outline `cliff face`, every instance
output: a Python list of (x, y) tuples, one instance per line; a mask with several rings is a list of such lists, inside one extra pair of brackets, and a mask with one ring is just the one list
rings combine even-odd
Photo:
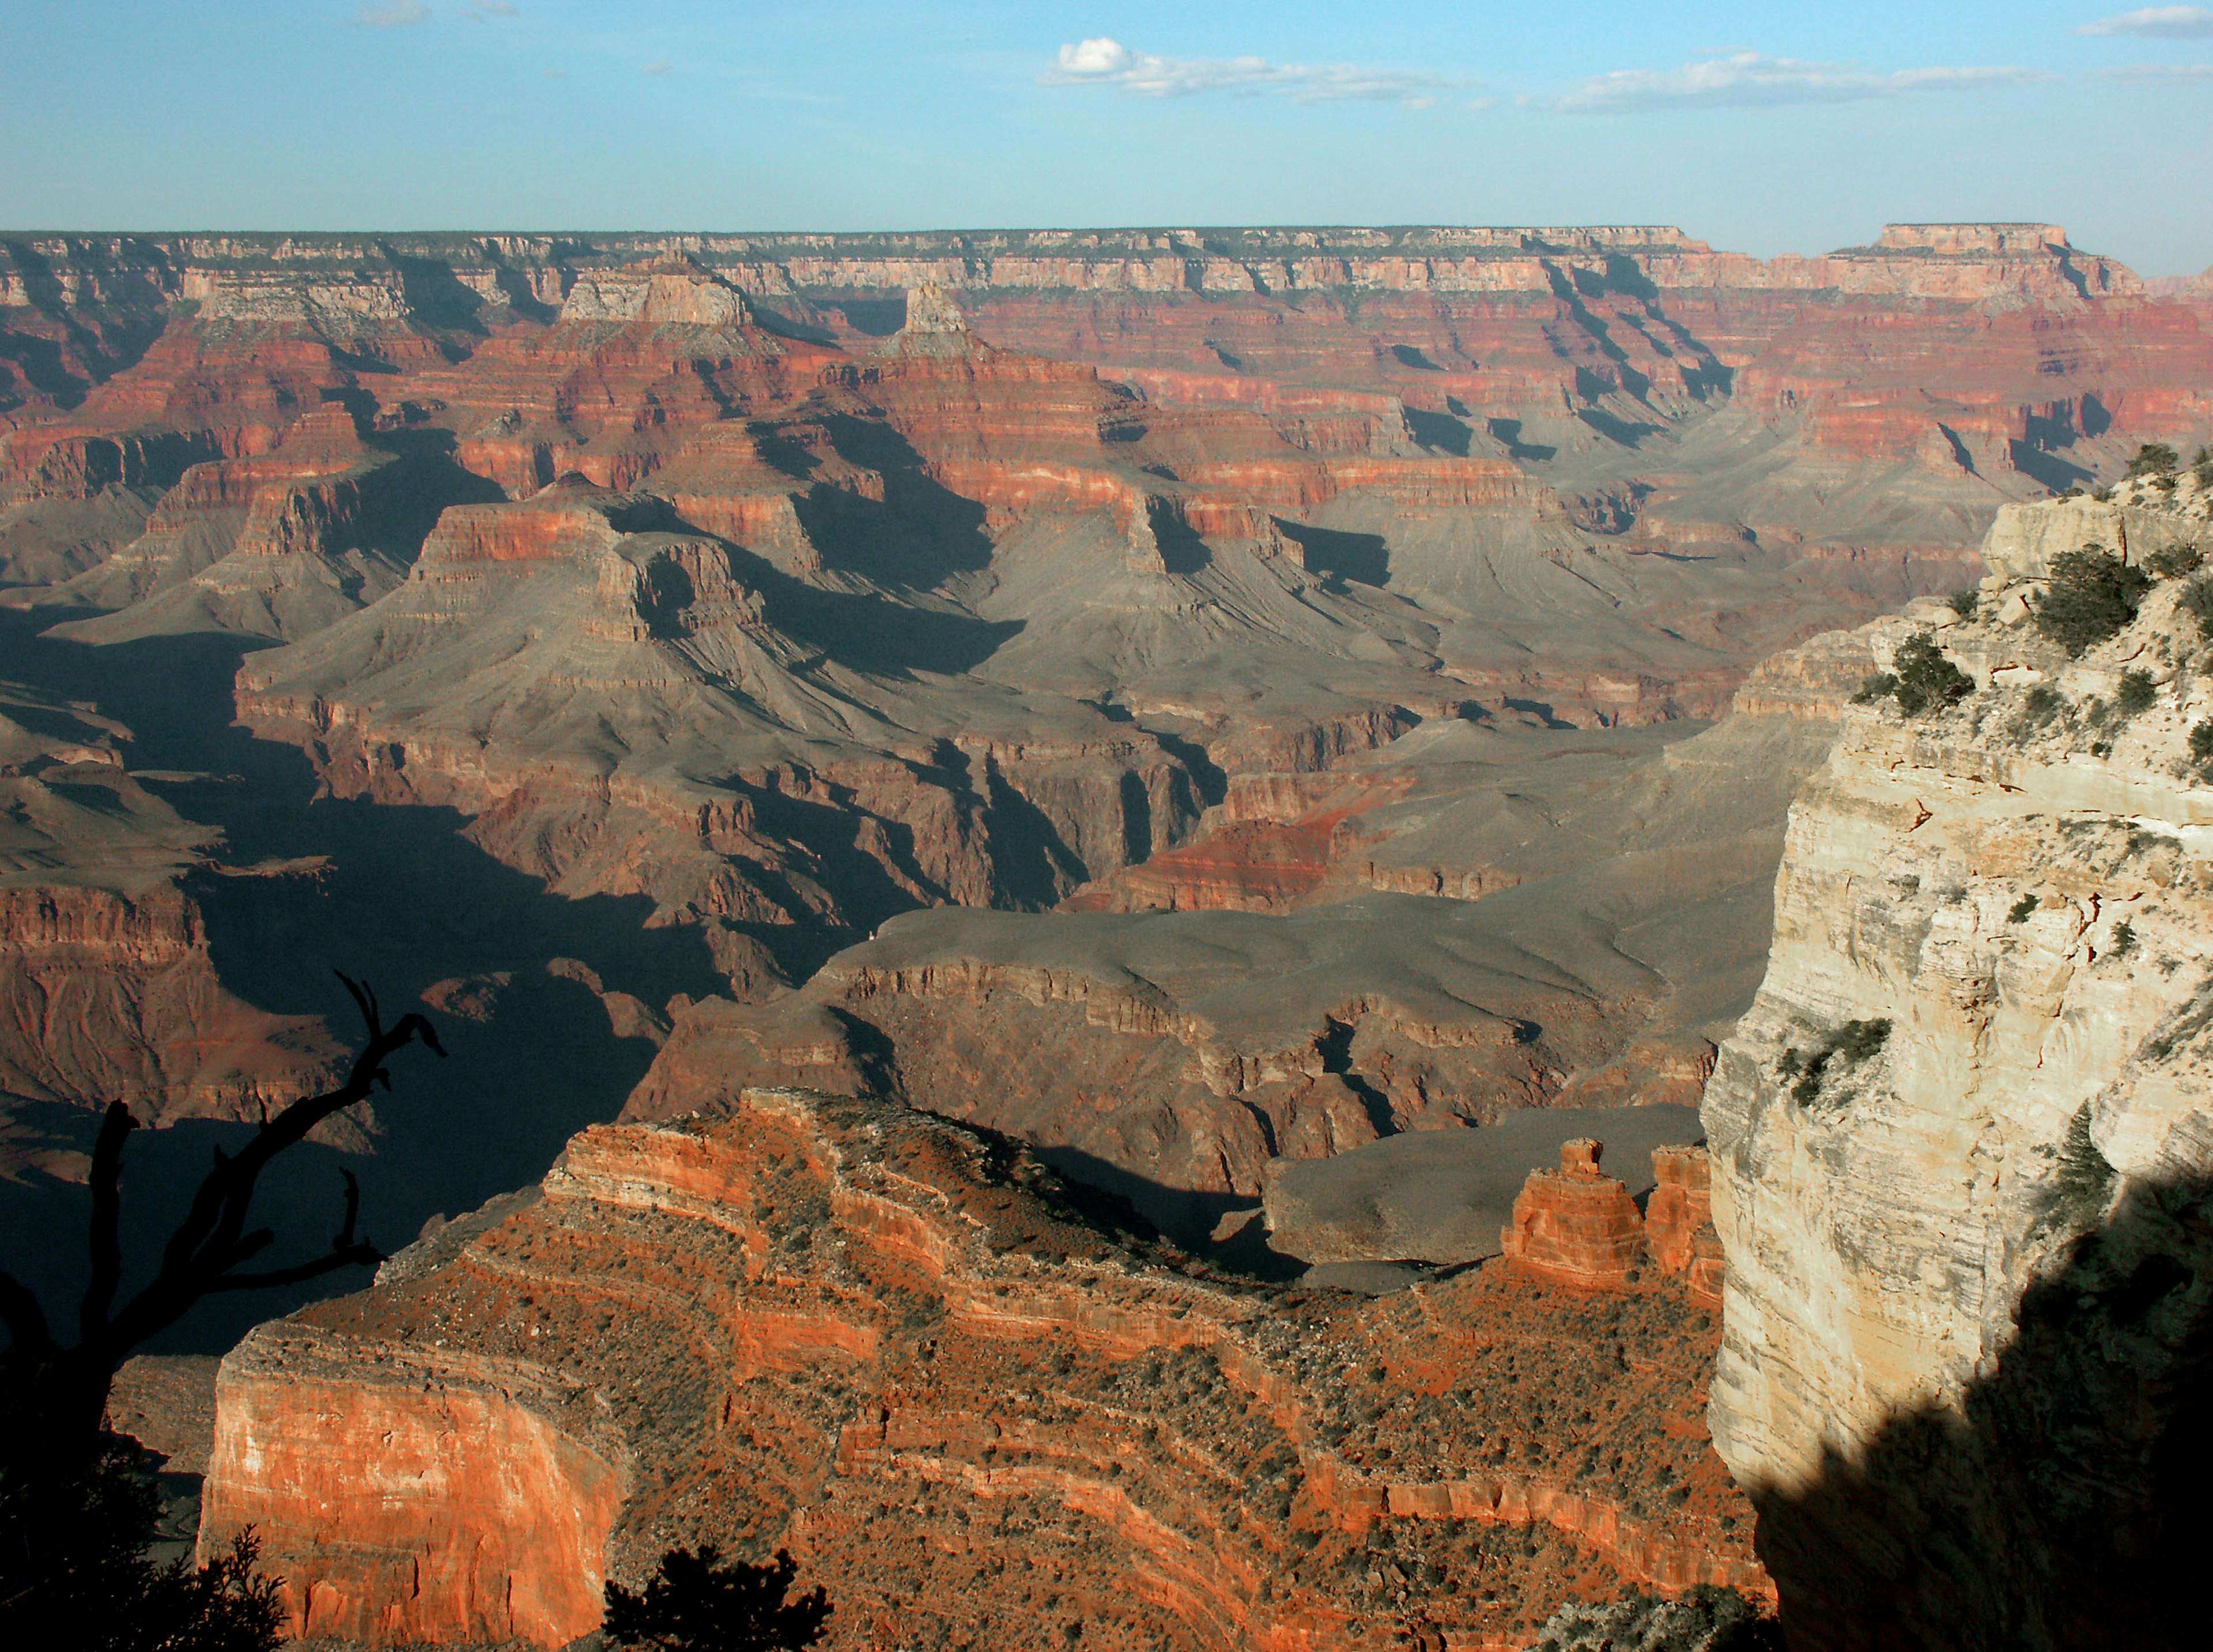
[(1995, 570), (1972, 621), (1930, 607), (1869, 634), (1883, 662), (1919, 631), (1969, 680), (1955, 705), (1907, 718), (1892, 700), (1849, 710), (1835, 753), (1795, 804), (1777, 890), (1774, 944), (1759, 996), (1723, 1049), (1703, 1106), (1713, 1151), (1713, 1212), (1728, 1258), (1727, 1317), (1710, 1414), (1718, 1449), (1765, 1503), (1763, 1548), (1777, 1570), (1794, 1645), (1863, 1645), (1885, 1634), (1934, 1646), (2188, 1644), (2163, 1568), (2180, 1563), (2181, 1484), (2202, 1467), (2207, 1149), (2204, 936), (2213, 814), (2198, 737), (2213, 708), (2186, 578), (2154, 581), (2135, 619), (2076, 658), (2038, 633), (2029, 607), (2052, 571), (2044, 554), (2129, 526), (2128, 552), (2205, 534), (2200, 491), (2190, 479), (2172, 493), (2139, 485), (2109, 507), (2056, 503), (2002, 521), (1984, 552)]
[(1031, 1643), (1067, 1628), (1105, 1647), (1383, 1647), (1408, 1631), (1472, 1647), (1519, 1643), (1563, 1599), (1718, 1581), (1763, 1594), (1743, 1503), (1704, 1439), (1696, 1409), (1712, 1329), (1668, 1283), (1600, 1298), (1559, 1293), (1497, 1267), (1375, 1302), (1235, 1283), (1113, 1226), (1113, 1202), (1079, 1197), (1010, 1143), (883, 1103), (756, 1090), (721, 1122), (594, 1128), (575, 1139), (535, 1204), (395, 1258), (374, 1289), (263, 1327), (223, 1362), (202, 1544), (253, 1523), (299, 1630), (391, 1645), (424, 1638), (564, 1642), (594, 1627), (600, 1579), (637, 1580), (671, 1544), (710, 1541), (746, 1556), (787, 1545), (835, 1603), (827, 1646), (863, 1648), (893, 1637)]
[[(214, 849), (219, 835), (185, 820), (125, 769), (129, 730), (91, 708), (0, 680), (0, 1093), (15, 1100), (94, 1108), (122, 1099), (148, 1124), (190, 1116), (242, 1117), (262, 1103), (289, 1100), (325, 1074), (334, 1052), (317, 1024), (256, 1009), (227, 991), (216, 972), (198, 905), (177, 886), (177, 876)], [(33, 1131), (9, 1143), (0, 1163), (14, 1168), (21, 1149), (39, 1157)]]
[[(2076, 479), (2144, 438), (2205, 422), (2208, 346), (2198, 311), (2044, 224), (1890, 226), (1872, 245), (1762, 263), (1661, 228), (1151, 230), (865, 236), (85, 236), (12, 239), (0, 255), (0, 326), (55, 364), (40, 382), (0, 380), (0, 408), (27, 423), (5, 442), (8, 485), (76, 497), (110, 481), (171, 482), (180, 442), (198, 457), (265, 451), (290, 414), (325, 389), (369, 393), (394, 418), (449, 430), (463, 463), (520, 492), (572, 470), (627, 488), (660, 463), (666, 430), (789, 399), (829, 361), (825, 338), (857, 352), (892, 329), (906, 290), (943, 290), (1003, 345), (1099, 368), (1162, 406), (1270, 411), (1321, 448), (1422, 444), (1555, 474), (1589, 525), (1656, 550), (1744, 543), (1744, 537), (1942, 554), (1981, 528), (1995, 503)], [(1647, 438), (1696, 430), (1703, 453), (1679, 461)]]

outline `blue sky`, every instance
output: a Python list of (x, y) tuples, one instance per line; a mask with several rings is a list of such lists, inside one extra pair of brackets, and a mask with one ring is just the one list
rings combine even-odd
[(2044, 218), (2148, 274), (2192, 272), (2213, 263), (2213, 7), (2045, 3), (1686, 6), (1553, 0), (1540, 3), (1065, 3), (1040, 0), (892, 4), (881, 0), (0, 0), (0, 224), (18, 228), (837, 229), (1051, 225), (1411, 223), (1672, 223), (1719, 246), (1770, 255), (1865, 241), (1887, 220)]

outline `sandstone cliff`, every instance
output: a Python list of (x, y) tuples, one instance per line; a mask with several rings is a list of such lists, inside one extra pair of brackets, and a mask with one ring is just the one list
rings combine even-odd
[(1765, 1503), (1763, 1550), (1777, 1570), (1794, 1646), (2190, 1644), (2195, 1625), (2174, 1588), (2189, 1479), (2203, 1465), (2204, 1198), (2209, 1173), (2204, 952), (2213, 803), (2203, 763), (2213, 690), (2203, 671), (2203, 589), (2186, 576), (2149, 580), (2136, 618), (2075, 657), (2034, 624), (2056, 552), (2093, 537), (2171, 574), (2179, 564), (2149, 552), (2207, 535), (2198, 484), (2136, 485), (2110, 503), (2059, 502), (2005, 515), (1984, 548), (1993, 570), (1972, 619), (1930, 606), (1869, 633), (1880, 663), (1893, 666), (1915, 633), (1932, 637), (1962, 676), (1916, 717), (1889, 698), (1849, 710), (1836, 751), (1795, 803), (1777, 891), (1773, 952), (1757, 1000), (1722, 1051), (1703, 1108), (1713, 1149), (1712, 1208), (1727, 1256), (1727, 1318), (1710, 1413), (1718, 1448)]
[(1114, 1223), (1113, 1203), (1080, 1195), (1007, 1142), (881, 1103), (756, 1090), (722, 1121), (593, 1129), (576, 1137), (536, 1201), (462, 1240), (398, 1258), (376, 1289), (263, 1327), (223, 1362), (202, 1544), (253, 1523), (299, 1631), (382, 1643), (516, 1638), (556, 1647), (595, 1625), (602, 1578), (637, 1579), (670, 1544), (711, 1541), (747, 1556), (788, 1545), (836, 1603), (826, 1646), (969, 1638), (1028, 1644), (1067, 1631), (1104, 1647), (1301, 1648), (1521, 1644), (1563, 1600), (1724, 1581), (1762, 1596), (1745, 1506), (1704, 1438), (1696, 1408), (1713, 1330), (1668, 1283), (1603, 1298), (1566, 1296), (1496, 1268), (1371, 1303), (1228, 1282)]

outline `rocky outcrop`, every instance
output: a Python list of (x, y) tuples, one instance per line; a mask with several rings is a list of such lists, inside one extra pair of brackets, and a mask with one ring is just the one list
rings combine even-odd
[[(1795, 802), (1777, 887), (1773, 950), (1758, 998), (1723, 1049), (1703, 1106), (1712, 1149), (1714, 1216), (1727, 1257), (1726, 1322), (1710, 1411), (1718, 1449), (1762, 1498), (1794, 1646), (1864, 1645), (1886, 1637), (1930, 1646), (2186, 1644), (2195, 1633), (2171, 1588), (2204, 1435), (2191, 1385), (2203, 1381), (2206, 1149), (2204, 936), (2213, 808), (2194, 735), (2213, 709), (2184, 580), (2153, 582), (2135, 619), (2073, 657), (2033, 620), (2046, 550), (2127, 522), (2130, 511), (2064, 502), (2004, 521), (1985, 552), (1994, 568), (1973, 619), (1923, 613), (1869, 633), (1888, 664), (1916, 630), (1960, 673), (1912, 717), (1887, 696), (1849, 710), (1835, 753)], [(2183, 484), (2167, 522), (2185, 524), (2196, 484)], [(2154, 536), (2131, 527), (2130, 557)]]
[(753, 1090), (722, 1121), (594, 1128), (576, 1138), (538, 1201), (410, 1266), (403, 1253), (376, 1289), (263, 1327), (223, 1362), (201, 1542), (210, 1551), (252, 1522), (297, 1631), (384, 1643), (515, 1638), (556, 1646), (596, 1626), (599, 1580), (637, 1581), (671, 1544), (710, 1542), (746, 1555), (787, 1546), (834, 1602), (826, 1646), (864, 1648), (887, 1637), (1037, 1641), (1074, 1625), (1107, 1647), (1384, 1646), (1402, 1624), (1460, 1645), (1526, 1637), (1569, 1594), (1724, 1582), (1763, 1595), (1745, 1507), (1698, 1428), (1700, 1373), (1713, 1335), (1671, 1284), (1635, 1288), (1596, 1312), (1495, 1267), (1377, 1302), (1236, 1283), (1132, 1233), (1127, 1210), (1078, 1193), (1010, 1143), (894, 1105)]
[(1687, 1271), (1696, 1255), (1699, 1234), (1711, 1226), (1710, 1164), (1706, 1152), (1695, 1147), (1664, 1147), (1654, 1150), (1651, 1161), (1655, 1185), (1644, 1211), (1649, 1247), (1655, 1263), (1668, 1273)]
[(310, 634), (393, 588), (401, 577), (398, 547), (381, 528), (408, 493), (407, 466), (364, 446), (345, 407), (332, 402), (296, 420), (273, 452), (256, 458), (209, 460), (190, 466), (154, 505), (140, 537), (52, 593), (52, 602), (123, 612), (64, 622), (54, 633), (78, 641), (110, 643), (162, 633), (214, 631), (282, 637)]
[[(1703, 1156), (1695, 1109), (1664, 1103), (1613, 1108), (1562, 1106), (1524, 1109), (1472, 1130), (1436, 1129), (1410, 1131), (1317, 1160), (1281, 1160), (1270, 1166), (1264, 1184), (1264, 1211), (1270, 1248), (1314, 1264), (1418, 1262), (1452, 1265), (1507, 1253), (1527, 1254), (1532, 1236), (1525, 1216), (1553, 1230), (1548, 1211), (1559, 1203), (1541, 1192), (1567, 1143), (1601, 1131), (1613, 1144), (1621, 1180), (1606, 1179), (1631, 1198), (1630, 1215), (1643, 1224), (1636, 1201), (1661, 1196), (1649, 1171), (1668, 1175), (1680, 1162)], [(1665, 1228), (1656, 1215), (1649, 1236), (1657, 1261)]]
[(1625, 1183), (1597, 1168), (1602, 1144), (1593, 1138), (1578, 1138), (1562, 1144), (1558, 1171), (1533, 1170), (1499, 1241), (1505, 1255), (1543, 1277), (1587, 1289), (1619, 1288), (1627, 1283), (1629, 1271), (1641, 1257), (1644, 1246), (1643, 1220)]

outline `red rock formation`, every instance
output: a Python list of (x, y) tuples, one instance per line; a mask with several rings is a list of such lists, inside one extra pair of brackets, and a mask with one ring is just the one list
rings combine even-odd
[(561, 1643), (594, 1627), (600, 1578), (637, 1579), (670, 1544), (709, 1541), (747, 1554), (787, 1545), (834, 1601), (828, 1647), (972, 1637), (1028, 1645), (1079, 1624), (1087, 1646), (1381, 1647), (1405, 1625), (1459, 1646), (1524, 1639), (1563, 1598), (1724, 1582), (1763, 1596), (1747, 1503), (1712, 1458), (1698, 1420), (1714, 1331), (1667, 1282), (1589, 1302), (1497, 1265), (1375, 1302), (1222, 1281), (1171, 1252), (1123, 1238), (1012, 1144), (896, 1106), (754, 1091), (722, 1123), (594, 1129), (576, 1138), (539, 1201), (491, 1228), (435, 1236), (388, 1264), (376, 1289), (262, 1328), (224, 1362), (202, 1545), (254, 1522), (299, 1629), (391, 1644), (424, 1637)]
[(1698, 1234), (1711, 1227), (1710, 1166), (1702, 1146), (1656, 1149), (1651, 1156), (1655, 1182), (1645, 1210), (1648, 1241), (1654, 1259), (1665, 1272), (1681, 1273), (1691, 1265)]
[(1558, 1172), (1533, 1171), (1501, 1240), (1506, 1255), (1542, 1277), (1584, 1288), (1621, 1288), (1645, 1246), (1644, 1224), (1624, 1183), (1598, 1171), (1600, 1143), (1584, 1137), (1563, 1144)]
[(83, 886), (0, 887), (0, 1092), (88, 1107), (125, 1100), (144, 1124), (162, 1125), (184, 1117), (245, 1118), (306, 1093), (330, 1075), (338, 1052), (317, 1021), (257, 1010), (225, 990), (210, 958), (198, 910), (191, 899), (164, 885), (126, 893)]

